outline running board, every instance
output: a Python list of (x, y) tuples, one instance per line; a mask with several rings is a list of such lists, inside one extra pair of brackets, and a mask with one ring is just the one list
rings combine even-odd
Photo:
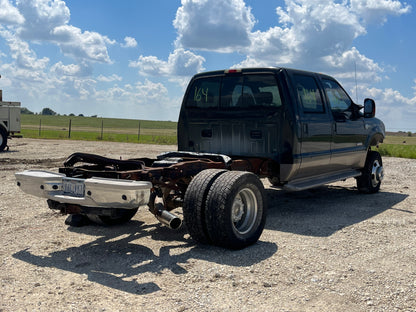
[(305, 178), (297, 180), (292, 181), (284, 186), (283, 189), (290, 191), (301, 191), (319, 186), (330, 183), (356, 177), (361, 176), (361, 171), (357, 170), (349, 170), (347, 171), (337, 172), (332, 174), (328, 174)]

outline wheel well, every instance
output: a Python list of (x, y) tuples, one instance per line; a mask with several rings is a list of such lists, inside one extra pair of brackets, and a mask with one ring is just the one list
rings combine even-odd
[(381, 133), (377, 133), (375, 134), (374, 134), (370, 140), (370, 144), (368, 145), (373, 146), (379, 145), (378, 144), (383, 142), (384, 138), (384, 137)]

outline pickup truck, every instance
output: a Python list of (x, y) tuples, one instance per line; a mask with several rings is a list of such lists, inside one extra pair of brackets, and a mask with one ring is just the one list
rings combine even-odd
[(6, 102), (2, 100), (2, 90), (0, 90), (0, 153), (7, 147), (8, 138), (11, 137), (16, 136), (16, 133), (20, 133), (21, 127), (21, 121), (20, 117), (21, 115), (21, 111), (20, 102)]
[(85, 218), (103, 224), (120, 224), (130, 220), (140, 206), (147, 205), (150, 211), (164, 224), (174, 229), (181, 227), (182, 221), (172, 210), (182, 207), (184, 223), (192, 238), (199, 243), (211, 244), (233, 249), (240, 249), (256, 242), (262, 233), (266, 220), (267, 200), (261, 178), (268, 178), (273, 185), (292, 191), (299, 191), (340, 180), (356, 178), (358, 191), (365, 193), (378, 193), (383, 176), (382, 158), (375, 148), (385, 137), (385, 125), (375, 117), (375, 101), (365, 98), (363, 106), (355, 104), (338, 82), (328, 75), (285, 68), (248, 68), (200, 73), (192, 78), (184, 96), (178, 123), (178, 151), (165, 153), (154, 159), (142, 158), (125, 160), (111, 159), (92, 154), (78, 153), (70, 155), (58, 173), (32, 170), (16, 173), (17, 184), (23, 191), (33, 195), (47, 198), (49, 207), (71, 215), (66, 224), (79, 225)]

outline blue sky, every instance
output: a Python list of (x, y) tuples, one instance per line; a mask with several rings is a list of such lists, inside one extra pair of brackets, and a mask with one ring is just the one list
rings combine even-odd
[(322, 72), (332, 75), (342, 83), (353, 99), (361, 103), (365, 97), (374, 98), (377, 104), (377, 116), (383, 120), (390, 131), (416, 131), (416, 61), (414, 57), (416, 20), (413, 1), (381, 0), (184, 0), (121, 1), (96, 0), (0, 0), (0, 84), (5, 100), (22, 102), (22, 106), (38, 113), (46, 106), (61, 114), (70, 113), (108, 117), (160, 120), (177, 120), (184, 90), (191, 76), (197, 72), (228, 68), (262, 66), (282, 66)]

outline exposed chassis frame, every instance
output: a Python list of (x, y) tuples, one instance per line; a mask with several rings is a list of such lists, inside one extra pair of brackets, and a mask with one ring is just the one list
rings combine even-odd
[[(145, 158), (122, 160), (112, 159), (93, 154), (77, 153), (70, 155), (64, 163), (64, 167), (59, 168), (59, 172), (69, 177), (85, 179), (95, 177), (142, 181), (149, 181), (153, 185), (148, 205), (150, 210), (160, 221), (173, 228), (178, 227), (177, 217), (168, 212), (183, 205), (184, 195), (189, 184), (194, 176), (205, 169), (221, 169), (252, 172), (260, 177), (268, 177), (277, 176), (278, 166), (274, 160), (266, 158), (237, 157), (233, 158), (225, 155), (204, 153), (182, 152), (168, 152), (160, 155), (155, 159)], [(48, 204), (53, 209), (59, 209), (63, 212), (72, 214), (83, 213), (87, 207), (80, 207), (76, 205), (58, 205)]]

